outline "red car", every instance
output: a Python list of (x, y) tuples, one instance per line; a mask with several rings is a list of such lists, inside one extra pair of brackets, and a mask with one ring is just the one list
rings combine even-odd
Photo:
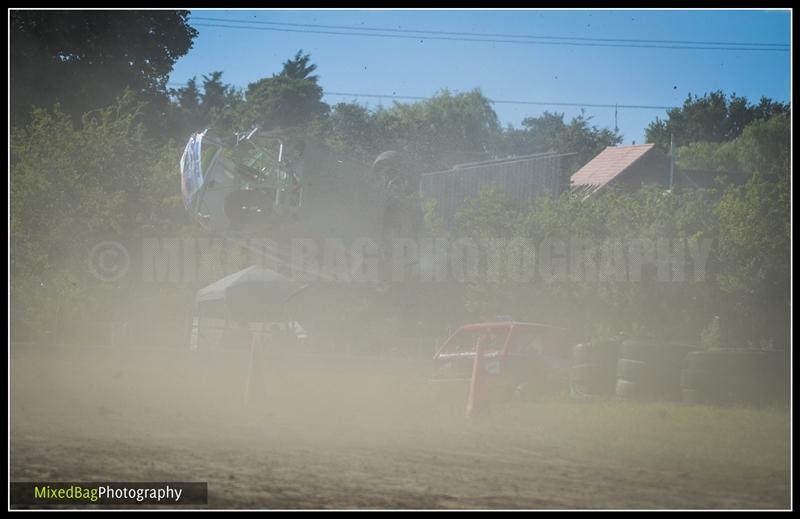
[(541, 324), (510, 321), (512, 322), (489, 322), (462, 326), (444, 342), (433, 358), (433, 381), (462, 381), (471, 379), (475, 358), (476, 345), (481, 340), (485, 357), (484, 365), (491, 385), (518, 393), (533, 394), (568, 389), (572, 347), (574, 343), (573, 334), (567, 329)]

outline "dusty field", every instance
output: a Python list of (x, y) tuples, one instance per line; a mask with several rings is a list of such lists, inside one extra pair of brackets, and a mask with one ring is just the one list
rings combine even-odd
[(271, 359), (265, 371), (267, 389), (263, 404), (254, 410), (243, 405), (248, 356), (245, 352), (200, 353), (180, 352), (36, 349), (20, 345), (11, 348), (11, 480), (209, 481), (209, 506), (223, 508), (579, 508), (787, 508), (789, 504), (789, 417), (785, 411), (710, 408), (660, 404), (576, 403), (563, 399), (497, 404), (490, 418), (472, 423), (463, 418), (463, 395), (435, 396), (428, 386), (425, 365)]

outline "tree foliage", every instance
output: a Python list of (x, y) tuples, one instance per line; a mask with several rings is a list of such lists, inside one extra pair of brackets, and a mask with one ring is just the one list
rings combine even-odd
[(21, 313), (30, 310), (34, 314), (57, 303), (62, 310), (82, 308), (76, 303), (87, 297), (94, 280), (87, 267), (87, 253), (94, 245), (111, 237), (130, 239), (157, 232), (162, 233), (178, 230), (184, 220), (176, 181), (175, 160), (180, 150), (171, 144), (159, 145), (149, 138), (142, 123), (142, 106), (129, 91), (112, 106), (86, 114), (77, 125), (57, 107), (51, 111), (35, 109), (29, 124), (12, 132), (10, 181), (11, 185), (10, 210), (12, 295), (15, 306)]
[(293, 79), (308, 80), (317, 83), (319, 78), (317, 75), (311, 75), (317, 68), (317, 64), (310, 64), (310, 54), (303, 54), (302, 49), (300, 49), (293, 58), (288, 60), (283, 63), (283, 67), (280, 75)]
[(91, 10), (49, 11), (17, 10), (10, 12), (10, 73), (13, 80), (10, 86), (12, 125), (23, 125), (34, 106), (48, 109), (58, 102), (62, 111), (78, 122), (83, 114), (94, 109), (108, 106), (128, 88), (152, 106), (147, 110), (148, 125), (161, 129), (166, 122), (159, 118), (167, 103), (166, 82), (176, 60), (188, 52), (198, 32), (187, 23), (188, 11), (113, 11)]
[(310, 126), (309, 131), (327, 143), (332, 148), (355, 157), (365, 163), (369, 163), (382, 151), (392, 146), (384, 128), (379, 123), (375, 114), (363, 106), (356, 103), (338, 103), (332, 106), (328, 117), (316, 120), (314, 124)]
[(276, 75), (249, 84), (245, 92), (246, 105), (244, 118), (245, 126), (256, 124), (265, 129), (284, 128), (308, 124), (315, 118), (326, 114), (330, 108), (322, 100), (323, 92), (321, 87), (313, 80), (295, 78), (284, 75)]
[(448, 154), (455, 152), (482, 152), (491, 156), (498, 152), (502, 135), (498, 120), (489, 100), (478, 89), (457, 95), (445, 90), (429, 99), (413, 103), (395, 103), (389, 108), (382, 107), (372, 111), (354, 103), (340, 103), (334, 106), (329, 116), (319, 122), (312, 130), (335, 148), (355, 154), (368, 163), (380, 152), (390, 149), (403, 151), (420, 171), (432, 171), (446, 167)]
[(541, 116), (525, 118), (522, 122), (522, 129), (509, 128), (506, 133), (506, 153), (514, 155), (521, 155), (553, 151), (561, 153), (576, 153), (570, 161), (572, 173), (585, 164), (606, 147), (622, 143), (622, 136), (612, 130), (589, 125), (592, 117), (586, 117), (582, 114), (574, 118), (567, 124), (564, 119), (564, 113), (553, 113), (545, 111)]
[[(577, 329), (589, 336), (603, 330), (632, 333), (642, 330), (658, 338), (698, 343), (702, 330), (714, 316), (721, 316), (724, 344), (729, 347), (744, 347), (771, 342), (777, 347), (786, 348), (789, 340), (789, 189), (788, 176), (777, 182), (755, 175), (747, 185), (719, 190), (693, 190), (678, 194), (652, 187), (633, 192), (608, 190), (585, 200), (566, 195), (556, 199), (539, 199), (526, 209), (511, 207), (491, 189), (465, 204), (457, 217), (458, 226), (452, 237), (472, 237), (501, 259), (498, 273), (469, 284), (460, 305), (471, 311), (464, 320), (479, 320), (510, 313), (517, 319), (542, 320)], [(633, 240), (652, 244), (663, 238), (698, 244), (701, 239), (711, 240), (709, 259), (702, 278), (675, 282), (658, 281), (654, 265), (646, 266), (641, 281), (581, 277), (582, 268), (572, 265), (575, 242), (589, 242), (594, 259), (602, 258), (603, 248), (619, 243), (626, 247)], [(563, 277), (552, 281), (539, 276), (540, 247), (546, 240), (558, 239), (565, 244), (564, 257), (570, 257)], [(522, 281), (505, 268), (514, 240), (524, 240), (533, 246), (530, 257), (532, 277)]]
[(701, 96), (693, 96), (689, 94), (682, 107), (668, 110), (666, 120), (657, 119), (646, 128), (646, 141), (654, 143), (663, 150), (669, 149), (670, 135), (674, 136), (674, 146), (681, 146), (695, 142), (724, 142), (737, 138), (749, 124), (755, 121), (768, 119), (776, 115), (789, 113), (788, 105), (762, 97), (757, 105), (751, 104), (746, 98), (732, 94), (728, 97), (721, 91), (715, 91)]
[(790, 305), (790, 238), (791, 228), (789, 175), (772, 180), (756, 175), (743, 187), (730, 187), (714, 209), (717, 226), (717, 252), (721, 259), (718, 273), (719, 305), (726, 309), (734, 328), (745, 337), (771, 339), (781, 347), (788, 342), (788, 328)]
[(198, 88), (196, 77), (191, 78), (184, 87), (172, 90), (171, 94), (174, 100), (176, 112), (173, 116), (173, 134), (183, 139), (192, 133), (211, 127), (223, 132), (232, 132), (239, 129), (241, 115), (244, 108), (244, 102), (242, 94), (233, 86), (222, 82), (223, 71), (213, 71), (207, 75), (203, 75), (202, 91)]
[(409, 150), (419, 162), (434, 170), (444, 166), (439, 156), (443, 152), (455, 151), (492, 153), (496, 151), (500, 135), (500, 128), (497, 117), (488, 100), (478, 89), (460, 94), (453, 94), (446, 90), (429, 99), (414, 103), (396, 103), (384, 113), (377, 114), (378, 120), (389, 124), (401, 148)]
[(740, 172), (750, 174), (756, 173), (763, 176), (775, 179), (789, 175), (790, 163), (790, 149), (791, 129), (788, 114), (779, 114), (767, 120), (757, 120), (744, 129), (741, 135), (735, 139), (721, 143), (704, 141), (691, 143), (676, 150), (676, 162), (681, 168), (690, 169), (713, 170), (723, 172)]

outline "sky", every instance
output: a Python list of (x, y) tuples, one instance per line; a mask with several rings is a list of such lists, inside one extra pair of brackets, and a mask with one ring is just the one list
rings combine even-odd
[[(552, 103), (662, 106), (680, 106), (690, 92), (695, 95), (717, 90), (742, 95), (754, 102), (764, 96), (787, 103), (790, 99), (790, 51), (652, 48), (670, 43), (622, 42), (640, 47), (602, 46), (616, 43), (604, 39), (790, 44), (791, 14), (788, 10), (774, 11), (559, 10), (192, 10), (189, 23), (200, 32), (190, 52), (176, 62), (169, 84), (173, 88), (196, 76), (223, 70), (223, 80), (239, 88), (280, 71), (283, 63), (301, 49), (317, 64), (321, 87), (327, 92), (428, 97), (444, 89), (457, 93), (479, 88), (489, 99)], [(666, 110), (496, 103), (494, 108), (502, 125), (520, 126), (522, 119), (548, 111), (565, 113), (567, 120), (583, 112), (598, 127), (618, 127), (624, 144), (643, 143), (646, 126), (657, 117), (665, 118)], [(327, 104), (353, 100), (372, 108), (392, 106), (391, 97), (371, 98), (325, 94)], [(531, 35), (543, 37), (537, 44), (437, 39), (446, 38), (517, 40), (506, 35)], [(472, 34), (462, 35), (424, 34), (370, 30), (387, 28), (405, 31), (440, 31)], [(360, 36), (352, 33), (389, 34), (404, 37)], [(359, 31), (310, 25), (361, 27)], [(303, 25), (266, 25), (236, 21), (282, 23)], [(553, 38), (583, 38), (568, 40), (581, 45), (563, 45), (566, 40)], [(206, 25), (234, 25), (241, 28), (213, 27)], [(500, 36), (480, 36), (475, 33), (490, 33)], [(227, 21), (203, 20), (199, 18), (223, 19)]]

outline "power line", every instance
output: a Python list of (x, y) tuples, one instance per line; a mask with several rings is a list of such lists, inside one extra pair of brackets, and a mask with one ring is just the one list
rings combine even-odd
[(551, 36), (524, 34), (496, 33), (485, 33), (413, 29), (385, 28), (361, 26), (331, 25), (244, 20), (204, 17), (192, 17), (192, 20), (197, 20), (217, 22), (266, 25), (352, 30), (390, 32), (402, 33), (433, 34), (455, 36), (490, 37), (519, 38), (550, 40), (567, 40), (601, 42), (611, 42), (690, 45), (735, 46), (744, 46), (783, 47), (788, 49), (789, 44), (783, 43), (708, 41), (678, 40), (629, 39), (621, 38), (601, 38), (562, 36)]
[[(597, 103), (563, 102), (491, 99), (487, 98), (487, 101), (493, 104), (505, 104), (526, 105), (549, 106), (580, 107), (591, 108), (616, 108), (635, 109), (658, 110), (666, 110), (677, 108), (676, 106), (642, 105), (609, 104)], [(395, 99), (408, 100), (414, 100), (418, 101), (431, 99), (431, 97), (390, 94), (359, 93), (345, 92), (329, 92), (325, 91), (324, 96), (360, 98)], [(175, 83), (168, 83), (168, 86), (181, 87), (187, 84)]]
[[(637, 105), (611, 104), (589, 103), (565, 102), (533, 101), (487, 99), (487, 101), (493, 104), (505, 104), (528, 105), (577, 107), (606, 108), (645, 109), (654, 110), (666, 110), (678, 107), (673, 106)], [(362, 98), (388, 98), (397, 99), (420, 100), (430, 99), (430, 97), (394, 95), (368, 94), (353, 93), (333, 92), (325, 92), (324, 95), (331, 96)]]
[(212, 24), (208, 23), (194, 23), (195, 26), (233, 29), (316, 34), (347, 36), (374, 37), (418, 40), (421, 42), (425, 40), (460, 41), (491, 43), (505, 43), (535, 45), (597, 47), (669, 49), (702, 50), (755, 51), (770, 51), (787, 52), (789, 48), (749, 47), (701, 46), (686, 46), (626, 43), (607, 43), (564, 41), (537, 41), (458, 37), (444, 36), (414, 36), (403, 34), (391, 34), (335, 31), (331, 30), (295, 29), (272, 27), (257, 27), (241, 25)]

